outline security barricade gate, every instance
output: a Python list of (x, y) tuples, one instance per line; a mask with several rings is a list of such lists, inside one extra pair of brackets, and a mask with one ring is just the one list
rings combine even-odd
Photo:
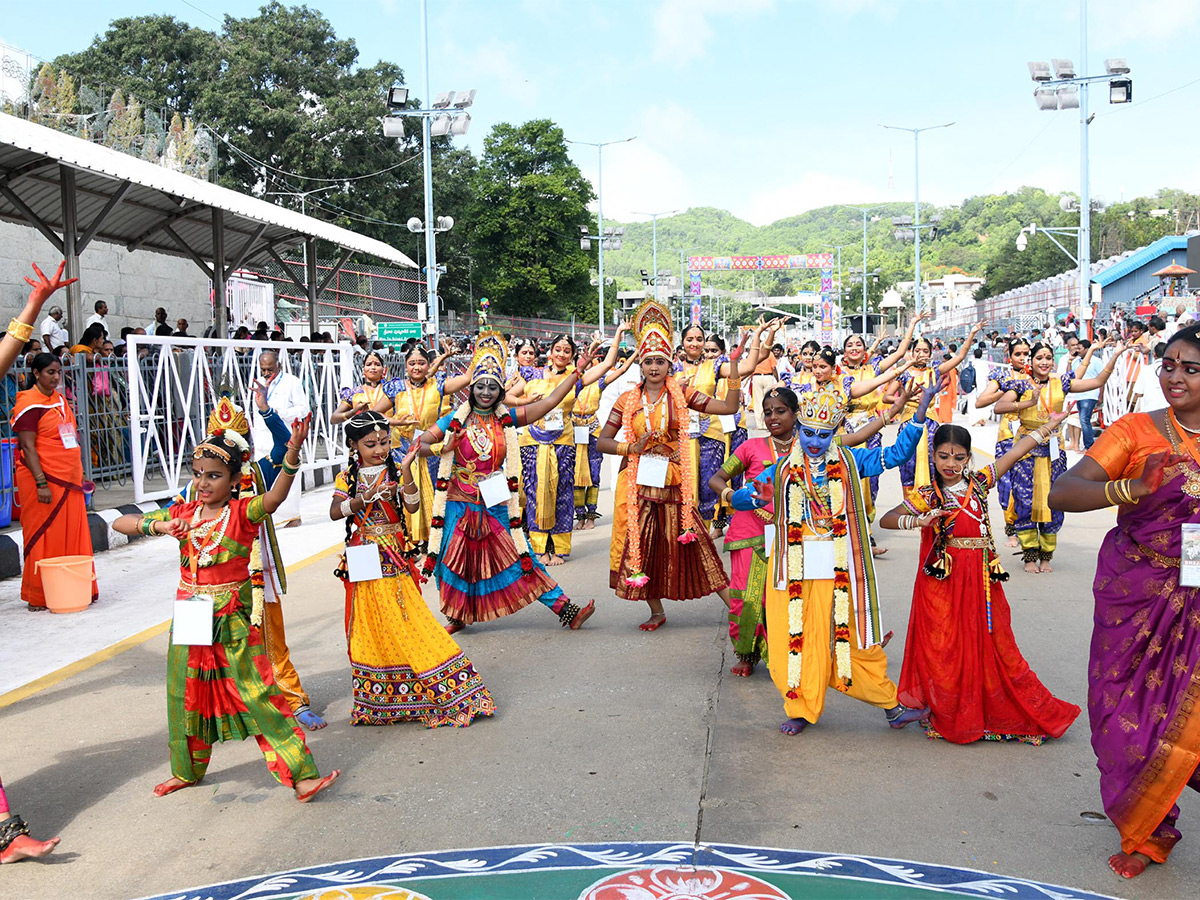
[[(348, 458), (339, 429), (329, 423), (332, 412), (338, 407), (340, 389), (353, 386), (355, 371), (352, 349), (347, 345), (296, 344), (250, 341), (160, 337), (129, 335), (126, 354), (133, 486), (136, 501), (172, 498), (190, 480), (192, 451), (205, 438), (207, 420), (225, 384), (250, 419), (254, 408), (253, 381), (259, 378), (259, 356), (266, 351), (277, 353), (280, 370), (300, 377), (313, 414), (311, 429), (302, 453), (301, 470), (343, 465)], [(267, 454), (270, 448), (251, 448), (256, 457)]]

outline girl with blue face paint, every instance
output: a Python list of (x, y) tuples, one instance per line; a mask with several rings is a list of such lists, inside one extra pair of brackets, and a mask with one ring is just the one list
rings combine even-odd
[(899, 703), (896, 685), (889, 679), (877, 595), (861, 479), (895, 467), (911, 457), (924, 432), (926, 409), (943, 385), (940, 378), (922, 392), (912, 421), (902, 427), (895, 443), (887, 448), (846, 448), (832, 441), (846, 410), (839, 394), (830, 391), (809, 393), (800, 400), (796, 441), (788, 455), (762, 472), (751, 485), (732, 494), (734, 509), (758, 509), (770, 502), (775, 508), (774, 524), (765, 534), (769, 563), (765, 598), (769, 667), (772, 679), (784, 698), (786, 719), (779, 728), (792, 736), (819, 719), (830, 687), (884, 710), (890, 727), (900, 728), (929, 714), (927, 709), (908, 709)]

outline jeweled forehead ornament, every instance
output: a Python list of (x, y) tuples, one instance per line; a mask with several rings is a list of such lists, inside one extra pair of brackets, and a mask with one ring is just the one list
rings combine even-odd
[(812, 429), (833, 431), (837, 429), (845, 417), (846, 413), (845, 401), (839, 393), (829, 390), (819, 390), (800, 394), (797, 418), (797, 424)]

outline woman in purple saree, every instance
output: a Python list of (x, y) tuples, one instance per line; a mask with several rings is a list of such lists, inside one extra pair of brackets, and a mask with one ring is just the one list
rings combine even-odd
[(1100, 549), (1094, 586), (1095, 612), (1090, 656), (1088, 709), (1105, 810), (1121, 835), (1121, 851), (1108, 860), (1114, 872), (1129, 879), (1141, 873), (1149, 862), (1164, 863), (1181, 834), (1176, 827), (1179, 799), (1186, 786), (1200, 791), (1200, 663), (1200, 588), (1180, 586), (1181, 525), (1200, 520), (1200, 326), (1182, 329), (1171, 339), (1161, 365), (1160, 382), (1169, 405), (1167, 410), (1125, 415), (1106, 430), (1081, 461), (1055, 483), (1048, 498), (1050, 507), (1068, 512), (1118, 506), (1116, 527), (1107, 534)]

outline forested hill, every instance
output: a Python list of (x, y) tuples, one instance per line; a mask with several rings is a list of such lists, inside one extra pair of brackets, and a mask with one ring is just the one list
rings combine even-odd
[[(936, 238), (926, 229), (922, 234), (922, 273), (925, 278), (956, 271), (988, 277), (984, 291), (989, 294), (1073, 268), (1071, 260), (1043, 236), (1034, 236), (1023, 253), (1014, 247), (1019, 230), (1033, 221), (1041, 225), (1078, 226), (1078, 212), (1064, 212), (1058, 196), (1029, 186), (1014, 192), (970, 197), (957, 206), (941, 207), (922, 203), (922, 222), (940, 214)], [(836, 251), (841, 244), (844, 280), (850, 282), (848, 270), (862, 268), (862, 213), (854, 206), (829, 206), (757, 227), (719, 208), (698, 207), (658, 221), (658, 267), (679, 273), (681, 248), (691, 255), (747, 255)], [(1093, 256), (1094, 260), (1142, 246), (1164, 235), (1196, 226), (1200, 215), (1200, 196), (1163, 188), (1155, 196), (1114, 204), (1092, 214)], [(881, 285), (912, 279), (913, 246), (893, 237), (892, 216), (913, 215), (912, 202), (896, 201), (881, 204), (867, 215), (868, 270), (879, 268)], [(652, 223), (606, 223), (625, 226), (622, 249), (604, 254), (606, 274), (616, 277), (622, 287), (633, 287), (640, 282), (639, 270), (652, 268)], [(719, 286), (739, 289), (753, 286), (776, 295), (812, 287), (818, 273), (724, 274)], [(1075, 239), (1066, 237), (1062, 242), (1073, 251)]]

